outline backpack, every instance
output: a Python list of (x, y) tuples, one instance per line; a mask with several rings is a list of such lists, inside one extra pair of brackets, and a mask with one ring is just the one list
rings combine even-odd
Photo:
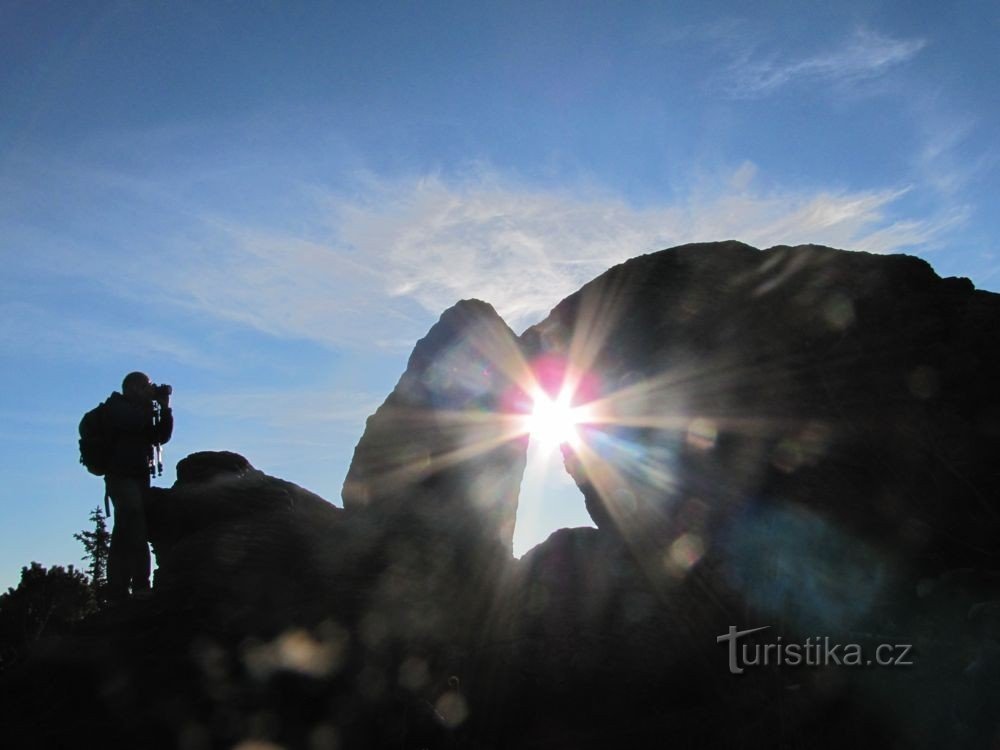
[(80, 462), (91, 473), (98, 476), (103, 476), (107, 471), (110, 460), (112, 446), (107, 434), (104, 423), (104, 416), (105, 404), (101, 403), (96, 407), (83, 415), (79, 425), (79, 434)]

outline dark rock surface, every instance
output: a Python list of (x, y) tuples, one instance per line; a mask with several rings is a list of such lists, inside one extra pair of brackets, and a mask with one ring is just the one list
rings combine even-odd
[[(628, 652), (624, 644), (649, 644), (649, 667), (675, 673), (677, 657), (689, 679), (630, 693), (653, 700), (684, 683), (703, 696), (697, 707), (715, 717), (739, 717), (735, 726), (665, 718), (659, 729), (691, 743), (700, 736), (731, 745), (834, 745), (883, 737), (906, 745), (930, 743), (984, 745), (998, 738), (998, 628), (959, 623), (990, 608), (973, 602), (998, 600), (996, 571), (1000, 565), (1000, 475), (996, 471), (1000, 369), (1000, 297), (974, 289), (967, 279), (941, 279), (921, 260), (906, 256), (876, 256), (813, 246), (757, 250), (738, 242), (686, 246), (632, 259), (589, 283), (521, 337), (529, 358), (561, 357), (596, 377), (597, 424), (582, 428), (583, 448), (563, 454), (597, 527), (629, 551), (639, 589), (654, 597), (652, 639), (643, 638), (641, 617), (624, 632), (598, 625), (613, 643), (608, 661)], [(865, 646), (867, 656), (880, 643), (914, 644), (914, 666), (903, 669), (788, 668), (719, 681), (721, 645), (699, 662), (707, 633), (725, 634), (730, 627), (770, 626), (765, 642), (798, 641), (814, 636)], [(589, 580), (573, 602), (561, 601), (557, 611), (586, 612), (585, 603), (609, 589), (621, 597), (623, 584), (601, 586), (586, 571), (618, 569), (621, 556), (595, 550), (573, 567), (575, 581)], [(574, 614), (576, 652), (602, 653), (586, 633), (588, 617)], [(925, 594), (942, 573), (955, 601), (932, 603)], [(568, 656), (545, 674), (569, 674), (574, 662)], [(607, 679), (595, 670), (596, 690), (608, 696)], [(642, 673), (634, 664), (619, 670), (618, 680)], [(770, 692), (770, 699), (756, 706), (755, 690)]]
[(526, 441), (500, 416), (503, 402), (515, 391), (520, 357), (516, 336), (488, 303), (466, 299), (444, 312), (436, 325), (417, 344), (395, 389), (367, 422), (346, 477), (342, 497), (352, 536), (366, 540), (369, 550), (364, 565), (373, 575), (367, 613), (386, 629), (386, 639), (401, 644), (419, 643), (418, 651), (440, 654), (464, 649), (478, 637), (482, 624), (503, 594), (501, 588), (511, 571), (512, 541), (519, 488), (526, 461)]
[(691, 513), (692, 500), (711, 509), (702, 523), (711, 526), (720, 516), (792, 507), (848, 528), (854, 536), (928, 570), (998, 561), (1000, 476), (990, 466), (1000, 450), (1000, 422), (995, 385), (1000, 377), (1000, 297), (975, 290), (966, 279), (939, 279), (924, 261), (908, 256), (876, 256), (813, 246), (778, 247), (762, 252), (736, 242), (688, 246), (637, 258), (615, 267), (558, 305), (546, 320), (524, 333), (525, 346), (536, 352), (568, 352), (574, 335), (587, 330), (596, 345), (590, 369), (598, 373), (616, 423), (593, 429), (595, 459), (589, 479), (571, 456), (569, 466), (599, 527), (616, 528), (633, 542), (658, 518), (667, 537), (685, 532), (677, 516)]
[[(0, 723), (5, 747), (61, 747), (95, 743), (110, 747), (229, 748), (251, 740), (267, 747), (519, 748), (694, 747), (991, 747), (1000, 739), (1000, 408), (1000, 299), (960, 279), (939, 279), (922, 260), (813, 247), (756, 249), (731, 242), (686, 246), (633, 259), (596, 278), (518, 339), (487, 303), (465, 301), (448, 310), (415, 349), (400, 382), (365, 427), (344, 485), (342, 510), (293, 483), (267, 476), (233, 453), (198, 453), (179, 463), (175, 485), (149, 494), (149, 527), (158, 560), (154, 598), (99, 613), (66, 637), (38, 644), (31, 658), (0, 675)], [(565, 462), (599, 528), (560, 530), (517, 562), (509, 549), (527, 448), (521, 424), (526, 381), (553, 362), (564, 362), (592, 410)], [(730, 674), (726, 632), (767, 626), (740, 644), (814, 643), (859, 644), (868, 659), (879, 645), (908, 646), (907, 666), (786, 664), (743, 665), (743, 674)]]
[(147, 499), (149, 535), (158, 566), (153, 579), (158, 598), (174, 607), (195, 609), (214, 623), (246, 633), (274, 633), (293, 623), (316, 620), (329, 602), (320, 592), (333, 592), (327, 582), (343, 578), (339, 518), (344, 512), (317, 495), (290, 482), (272, 477), (254, 468), (243, 456), (228, 452), (203, 452), (192, 454), (177, 464), (177, 479), (170, 489), (152, 488)]
[(516, 337), (490, 305), (467, 299), (446, 311), (424, 339), (417, 343), (399, 382), (387, 399), (368, 420), (349, 469), (342, 495), (345, 509), (366, 511), (381, 523), (392, 524), (402, 516), (423, 518), (433, 527), (447, 526), (474, 549), (497, 546), (510, 556), (518, 494), (526, 456), (526, 442), (512, 439), (509, 426), (497, 418), (504, 395), (516, 387), (516, 367), (520, 359)]

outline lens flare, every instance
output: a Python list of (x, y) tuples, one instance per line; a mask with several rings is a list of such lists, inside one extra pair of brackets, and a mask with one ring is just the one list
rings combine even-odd
[(543, 390), (539, 389), (533, 396), (532, 410), (526, 421), (526, 430), (532, 439), (537, 439), (542, 446), (550, 449), (563, 444), (575, 445), (579, 438), (576, 425), (581, 421), (580, 409), (571, 408), (569, 395), (565, 390), (553, 399)]
[(528, 436), (533, 445), (549, 452), (561, 446), (567, 446), (575, 451), (581, 446), (583, 437), (578, 427), (594, 421), (593, 403), (599, 393), (599, 385), (593, 375), (572, 367), (565, 357), (547, 355), (531, 361), (525, 369), (525, 377), (518, 383), (520, 396), (512, 406), (519, 415), (520, 433)]

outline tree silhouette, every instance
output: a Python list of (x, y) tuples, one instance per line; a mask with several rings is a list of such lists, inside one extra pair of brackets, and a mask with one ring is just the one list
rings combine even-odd
[(0, 596), (0, 669), (5, 668), (18, 659), (28, 645), (45, 635), (57, 634), (66, 630), (70, 624), (95, 610), (95, 601), (87, 577), (72, 566), (47, 568), (34, 561), (28, 567), (22, 567), (20, 582), (16, 589), (12, 588)]
[(72, 536), (84, 545), (86, 553), (81, 559), (88, 561), (87, 570), (90, 579), (89, 584), (93, 592), (95, 601), (100, 608), (106, 604), (107, 570), (111, 535), (106, 526), (106, 519), (99, 505), (91, 512), (89, 519), (94, 525), (94, 530), (84, 530)]

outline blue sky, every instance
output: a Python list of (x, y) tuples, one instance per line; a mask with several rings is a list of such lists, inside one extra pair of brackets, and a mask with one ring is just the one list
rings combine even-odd
[[(611, 265), (634, 255), (688, 241), (736, 238), (758, 245), (816, 242), (852, 249), (919, 254), (944, 275), (968, 275), (981, 289), (1000, 290), (997, 238), (1000, 6), (993, 2), (689, 3), (550, 3), (6, 2), (0, 8), (0, 462), (4, 519), (0, 534), (0, 590), (16, 583), (21, 565), (74, 563), (83, 550), (71, 537), (102, 498), (102, 484), (77, 465), (76, 424), (83, 412), (107, 396), (133, 368), (175, 385), (176, 433), (166, 452), (168, 484), (176, 460), (197, 449), (234, 449), (268, 472), (299, 483), (338, 503), (340, 487), (365, 418), (394, 386), (410, 350), (445, 307), (466, 296), (490, 301), (518, 331), (542, 318), (557, 301)], [(533, 456), (517, 543), (521, 550), (559, 526), (586, 522), (581, 502), (561, 475)]]

